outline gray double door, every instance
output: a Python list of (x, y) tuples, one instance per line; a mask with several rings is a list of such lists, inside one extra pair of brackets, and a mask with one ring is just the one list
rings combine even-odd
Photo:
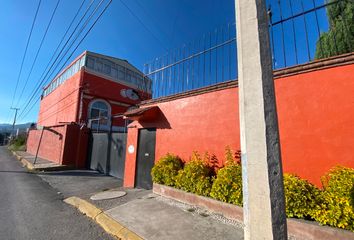
[(126, 147), (127, 133), (116, 133), (100, 132), (98, 133), (92, 133), (91, 135), (88, 154), (88, 165), (90, 169), (99, 171), (99, 172), (116, 177), (122, 179), (124, 178), (125, 158)]

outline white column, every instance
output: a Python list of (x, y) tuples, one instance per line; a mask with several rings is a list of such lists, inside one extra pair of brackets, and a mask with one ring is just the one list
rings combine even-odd
[(272, 63), (269, 39), (268, 24), (265, 4), (265, 0), (235, 0), (236, 13), (238, 64), (239, 94), (240, 124), (243, 180), (245, 239), (274, 239), (278, 240), (287, 239), (287, 232), (283, 183), (277, 116), (272, 67)]

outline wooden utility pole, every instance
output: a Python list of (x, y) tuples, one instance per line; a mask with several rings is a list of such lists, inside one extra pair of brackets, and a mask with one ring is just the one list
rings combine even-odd
[(9, 109), (14, 110), (15, 110), (15, 114), (13, 123), (12, 128), (12, 134), (14, 134), (15, 126), (16, 123), (17, 113), (20, 108), (14, 108), (12, 107)]
[(287, 240), (287, 231), (282, 169), (277, 115), (274, 88), (273, 75), (266, 8), (264, 0), (235, 0), (236, 14), (239, 92), (240, 126), (242, 161), (244, 225), (244, 236), (246, 240), (254, 239), (281, 240)]

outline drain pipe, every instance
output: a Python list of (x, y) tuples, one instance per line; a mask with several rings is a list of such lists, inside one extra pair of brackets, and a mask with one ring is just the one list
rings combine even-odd
[(41, 133), (39, 141), (36, 152), (35, 158), (33, 164), (34, 165), (35, 165), (37, 160), (40, 147), (43, 135), (45, 128), (46, 127), (43, 127)]

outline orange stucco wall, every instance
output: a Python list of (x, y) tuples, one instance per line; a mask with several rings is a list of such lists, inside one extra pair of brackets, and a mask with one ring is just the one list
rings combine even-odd
[[(47, 159), (58, 164), (62, 164), (63, 150), (62, 146), (65, 139), (66, 131), (65, 125), (64, 127), (54, 127), (53, 130), (59, 133), (55, 134), (49, 131), (44, 131), (43, 134), (41, 143), (39, 149), (38, 156), (42, 158)], [(27, 144), (27, 152), (28, 152), (34, 155), (36, 154), (42, 130), (30, 130), (28, 135)]]
[[(126, 150), (127, 150), (124, 175), (124, 186), (130, 187), (134, 187), (135, 179), (136, 160), (137, 154), (138, 133), (138, 128), (131, 128), (128, 130), (127, 141)], [(134, 151), (130, 154), (128, 150), (129, 146), (134, 146)]]
[[(354, 157), (352, 151), (354, 143), (354, 64), (342, 66), (332, 67), (286, 77), (277, 78), (275, 82), (283, 166), (284, 172), (294, 173), (320, 186), (320, 177), (333, 166), (340, 165), (354, 168)], [(233, 149), (239, 149), (238, 89), (234, 87), (226, 89), (153, 104), (159, 107), (162, 114), (154, 121), (146, 123), (133, 122), (128, 132), (128, 147), (131, 143), (137, 149), (138, 128), (151, 127), (156, 127), (156, 148), (155, 161), (168, 152), (177, 154), (187, 161), (194, 150), (201, 152), (207, 151), (211, 154), (215, 154), (222, 164), (226, 145), (230, 145)], [(124, 185), (128, 187), (134, 187), (136, 152), (132, 154), (127, 152)], [(141, 107), (150, 106), (148, 104)]]
[(74, 124), (68, 125), (62, 125), (50, 127), (52, 131), (44, 130), (41, 142), (39, 141), (43, 130), (30, 130), (28, 135), (27, 144), (27, 151), (33, 155), (37, 153), (38, 145), (39, 147), (38, 156), (45, 159), (58, 164), (68, 165), (75, 166), (78, 168), (84, 168), (86, 164), (87, 145), (88, 143), (89, 133), (87, 128), (82, 128), (78, 125)]
[(80, 87), (81, 74), (84, 72), (81, 70), (68, 79), (47, 96), (42, 99), (40, 105), (40, 109), (38, 117), (38, 125), (43, 126), (50, 126), (60, 124), (60, 122), (76, 122), (77, 118), (76, 114), (78, 110)]
[[(82, 104), (81, 113), (79, 113), (79, 122), (86, 122), (88, 115), (89, 104), (96, 99), (102, 99), (106, 101), (110, 104), (111, 108), (111, 114), (115, 115), (124, 113), (129, 107), (138, 104), (142, 100), (132, 100), (126, 97), (122, 97), (120, 93), (122, 89), (130, 88), (124, 85), (114, 81), (108, 80), (96, 75), (92, 74), (88, 72), (84, 72), (82, 84), (83, 88), (84, 97), (82, 100)], [(113, 124), (113, 125), (118, 126), (124, 126), (124, 122), (122, 118), (115, 118)], [(143, 92), (144, 91), (138, 91), (141, 98), (145, 100), (151, 98), (151, 95)]]
[[(60, 124), (64, 122), (68, 123), (72, 122), (81, 123), (87, 123), (88, 111), (90, 102), (96, 99), (102, 99), (108, 102), (111, 107), (111, 114), (113, 115), (123, 113), (131, 106), (138, 104), (141, 100), (133, 100), (120, 96), (120, 90), (129, 88), (129, 87), (114, 81), (109, 80), (97, 75), (89, 73), (84, 67), (82, 69), (55, 89), (55, 90), (41, 100), (38, 118), (38, 125), (43, 126), (51, 126)], [(138, 91), (142, 100), (150, 99), (152, 95), (142, 92), (144, 91)], [(121, 117), (114, 120), (114, 125), (119, 126), (124, 126), (124, 122)]]
[[(39, 156), (48, 160), (61, 164), (74, 165), (80, 168), (85, 167), (86, 161), (88, 135), (84, 127), (82, 130), (78, 124), (88, 124), (88, 118), (89, 104), (96, 99), (101, 99), (106, 101), (111, 106), (111, 115), (121, 114), (125, 112), (129, 107), (138, 104), (141, 100), (151, 98), (150, 94), (139, 91), (138, 92), (141, 99), (133, 100), (122, 96), (119, 92), (123, 89), (129, 89), (130, 87), (89, 72), (83, 67), (80, 71), (64, 82), (48, 95), (41, 100), (38, 121), (38, 125), (43, 126), (55, 126), (72, 122), (77, 124), (70, 124), (60, 127), (52, 127), (59, 130), (61, 137), (49, 131), (44, 131), (42, 140), (39, 151)], [(38, 146), (41, 130), (31, 130), (27, 143), (27, 152), (35, 154)], [(113, 119), (113, 126), (124, 126), (125, 122), (121, 117)]]
[[(130, 187), (134, 187), (136, 154), (137, 150), (138, 128), (157, 127), (156, 136), (156, 140), (155, 161), (167, 153), (177, 154), (187, 162), (193, 151), (198, 151), (202, 153), (206, 151), (217, 156), (220, 161), (223, 161), (225, 149), (228, 145), (238, 149), (239, 147), (239, 141), (237, 137), (239, 134), (238, 121), (238, 111), (237, 100), (238, 96), (236, 87), (226, 90), (208, 93), (157, 104), (163, 115), (153, 122), (146, 122), (142, 123), (134, 122), (130, 125), (128, 132), (127, 148), (130, 145), (134, 145), (136, 150), (132, 154), (128, 152), (126, 156), (125, 175), (124, 185)], [(224, 101), (229, 104), (221, 104)]]
[(281, 145), (284, 172), (295, 173), (305, 178), (320, 186), (320, 177), (331, 168), (337, 165), (341, 165), (354, 168), (354, 156), (353, 152), (354, 140), (354, 64), (350, 65), (330, 68), (278, 79), (275, 81)]

